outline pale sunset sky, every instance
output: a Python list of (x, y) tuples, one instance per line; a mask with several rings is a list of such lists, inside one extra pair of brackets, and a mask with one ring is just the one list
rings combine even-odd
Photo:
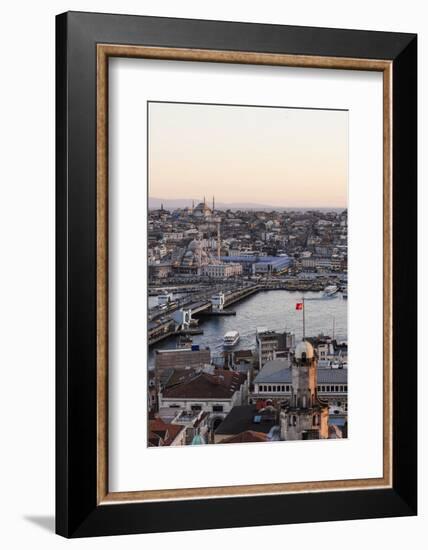
[(162, 103), (151, 102), (149, 106), (149, 196), (164, 199), (201, 199), (205, 195), (209, 201), (214, 194), (217, 203), (255, 203), (283, 207), (346, 207), (348, 176), (348, 111), (319, 110)]

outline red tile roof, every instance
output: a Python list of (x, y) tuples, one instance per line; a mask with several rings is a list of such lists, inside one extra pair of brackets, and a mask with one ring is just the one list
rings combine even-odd
[(188, 398), (197, 399), (228, 399), (232, 397), (235, 392), (239, 390), (240, 386), (246, 381), (246, 376), (237, 372), (220, 369), (216, 369), (213, 374), (202, 372), (193, 378), (182, 383), (166, 389), (163, 393), (163, 398), (171, 398), (184, 399)]
[(172, 444), (176, 438), (184, 428), (184, 426), (177, 424), (166, 423), (158, 418), (156, 419), (149, 420), (149, 435), (148, 433), (149, 446), (168, 446)]

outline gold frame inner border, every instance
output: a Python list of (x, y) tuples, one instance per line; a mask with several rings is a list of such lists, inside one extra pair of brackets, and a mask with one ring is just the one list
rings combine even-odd
[[(97, 201), (97, 501), (99, 506), (111, 503), (213, 498), (323, 491), (386, 488), (392, 486), (392, 67), (392, 61), (297, 55), (159, 47), (98, 44), (97, 49)], [(118, 492), (109, 492), (108, 485), (108, 61), (110, 57), (138, 58), (296, 67), (373, 71), (383, 72), (383, 305), (383, 476), (379, 478), (264, 484), (233, 486)]]

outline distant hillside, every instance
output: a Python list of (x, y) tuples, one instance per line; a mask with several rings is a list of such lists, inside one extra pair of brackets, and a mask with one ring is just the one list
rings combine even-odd
[[(216, 209), (223, 210), (264, 210), (268, 211), (297, 210), (318, 210), (329, 211), (344, 210), (344, 208), (330, 207), (292, 207), (294, 206), (284, 207), (262, 204), (241, 202), (227, 203), (215, 203), (215, 204)], [(191, 207), (193, 202), (196, 206), (203, 199), (165, 199), (150, 197), (149, 200), (149, 209), (159, 209), (163, 205), (164, 209), (169, 210), (182, 209), (180, 208)], [(212, 201), (207, 199), (207, 205), (211, 207)]]

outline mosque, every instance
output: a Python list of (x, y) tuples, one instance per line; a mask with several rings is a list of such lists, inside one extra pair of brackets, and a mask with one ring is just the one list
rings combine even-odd
[(179, 273), (193, 275), (201, 275), (204, 267), (215, 263), (219, 263), (211, 250), (205, 247), (203, 241), (194, 239), (185, 248), (177, 250), (173, 259), (174, 270)]
[(193, 216), (197, 217), (198, 218), (205, 218), (203, 219), (210, 218), (213, 214), (214, 216), (215, 208), (215, 199), (213, 195), (212, 204), (212, 208), (211, 208), (207, 205), (205, 197), (204, 196), (203, 202), (199, 203), (196, 207), (193, 207), (192, 212)]

